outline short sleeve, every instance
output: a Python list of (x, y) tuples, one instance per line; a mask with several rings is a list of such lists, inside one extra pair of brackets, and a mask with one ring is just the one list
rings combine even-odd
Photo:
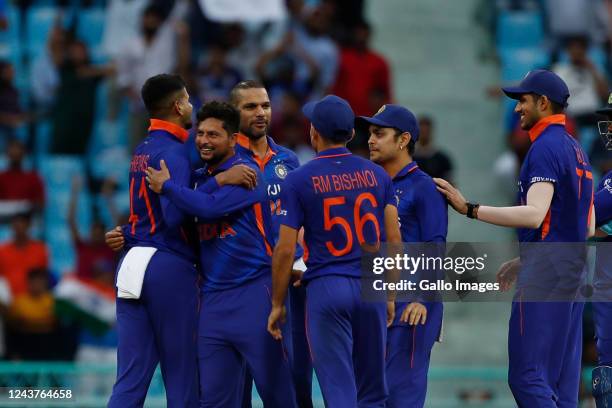
[(427, 183), (421, 183), (419, 186), (419, 194), (416, 203), (416, 213), (421, 233), (421, 238), (423, 242), (442, 242), (446, 241), (448, 222), (447, 205), (445, 199), (435, 187), (435, 185), (432, 181)]
[(555, 153), (550, 146), (537, 143), (533, 145), (529, 155), (529, 160), (527, 170), (527, 185), (530, 186), (535, 183), (542, 182), (549, 182), (555, 184), (557, 183), (560, 177), (560, 167)]
[(385, 191), (384, 192), (384, 206), (389, 205), (393, 205), (391, 206), (397, 207), (398, 203), (393, 186), (391, 178), (385, 173), (383, 173), (384, 187)]
[(285, 225), (298, 230), (303, 225), (304, 217), (304, 212), (298, 192), (294, 185), (295, 178), (290, 175), (286, 178), (282, 188), (280, 197), (281, 203), (281, 208), (280, 215), (278, 215), (279, 221), (281, 225)]

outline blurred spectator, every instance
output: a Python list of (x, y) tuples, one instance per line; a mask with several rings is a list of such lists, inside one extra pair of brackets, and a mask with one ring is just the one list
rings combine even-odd
[[(291, 30), (286, 32), (283, 40), (274, 48), (262, 54), (256, 65), (256, 71), (258, 76), (264, 84), (269, 94), (273, 109), (281, 108), (281, 103), (286, 93), (292, 93), (302, 100), (306, 100), (311, 96), (320, 75), (319, 66), (299, 44), (295, 44), (295, 33)], [(298, 76), (298, 67), (299, 63), (308, 65), (310, 77)]]
[(239, 71), (228, 63), (226, 57), (226, 51), (219, 45), (212, 45), (209, 49), (207, 55), (195, 76), (195, 85), (197, 89), (197, 95), (201, 103), (204, 103), (213, 100), (217, 100), (222, 101), (227, 100), (230, 91), (242, 78)]
[(68, 213), (68, 222), (71, 235), (75, 247), (77, 260), (76, 273), (77, 277), (87, 279), (101, 279), (106, 282), (108, 276), (111, 276), (110, 283), (112, 286), (112, 276), (114, 275), (115, 259), (115, 253), (106, 245), (104, 240), (105, 228), (104, 224), (98, 220), (94, 221), (91, 226), (90, 236), (88, 240), (84, 240), (80, 235), (77, 220), (77, 203), (80, 187), (80, 181), (78, 177), (74, 177), (73, 181)]
[(140, 94), (141, 88), (147, 78), (162, 73), (169, 73), (177, 71), (185, 77), (189, 61), (189, 31), (185, 24), (179, 22), (186, 9), (187, 5), (185, 1), (177, 0), (171, 14), (167, 17), (158, 5), (150, 5), (145, 8), (141, 17), (141, 24), (140, 31), (135, 37), (122, 39), (123, 46), (116, 59), (117, 75), (117, 84), (127, 95), (130, 102), (130, 151), (146, 136), (149, 122)]
[(119, 57), (126, 39), (131, 39), (138, 36), (138, 25), (143, 11), (148, 4), (148, 0), (109, 0), (106, 7), (102, 45), (105, 54), (113, 60)]
[(421, 116), (419, 119), (419, 138), (413, 158), (418, 164), (419, 168), (432, 177), (443, 178), (451, 182), (453, 179), (453, 165), (449, 156), (435, 145), (433, 133), (434, 127), (434, 123), (432, 118), (428, 116)]
[(306, 81), (313, 77), (312, 65), (308, 60), (312, 59), (318, 67), (318, 74), (311, 98), (316, 99), (329, 92), (336, 79), (339, 63), (339, 49), (330, 36), (330, 27), (332, 15), (330, 10), (324, 3), (318, 6), (305, 7), (304, 24), (293, 27), (294, 33), (293, 50), (296, 63), (296, 77), (298, 81)]
[(237, 68), (243, 78), (253, 78), (255, 74), (255, 66), (259, 57), (262, 52), (262, 26), (259, 24), (244, 25), (239, 23), (221, 25), (220, 42), (226, 50), (226, 58), (229, 65)]
[(580, 35), (585, 35), (592, 43), (600, 45), (608, 39), (608, 22), (606, 6), (603, 0), (545, 0), (545, 9), (546, 25), (550, 34), (553, 44), (553, 50), (557, 50), (563, 45), (563, 41), (566, 37)]
[(3, 142), (8, 138), (14, 137), (16, 128), (25, 123), (27, 116), (22, 110), (20, 103), (19, 92), (13, 83), (15, 74), (12, 64), (6, 61), (0, 61), (0, 135), (4, 139)]
[(364, 0), (324, 0), (324, 3), (333, 8), (333, 15), (331, 24), (332, 36), (337, 42), (343, 46), (350, 45), (353, 27), (356, 22), (364, 20)]
[(8, 313), (7, 332), (7, 358), (13, 360), (44, 360), (53, 359), (55, 355), (55, 338), (57, 323), (54, 311), (54, 299), (50, 290), (50, 277), (46, 268), (28, 270), (26, 281), (26, 289), (23, 293), (16, 295)]
[(8, 168), (0, 173), (0, 221), (5, 222), (17, 213), (32, 212), (39, 212), (43, 209), (45, 201), (45, 191), (43, 182), (37, 172), (33, 170), (29, 171), (25, 170), (23, 162), (26, 154), (25, 145), (20, 141), (15, 139), (9, 142), (7, 149)]
[(567, 39), (566, 45), (569, 61), (555, 64), (552, 69), (556, 73), (566, 82), (570, 92), (570, 97), (568, 101), (567, 113), (573, 116), (576, 120), (579, 126), (594, 126), (597, 120), (595, 112), (608, 95), (608, 84), (606, 78), (598, 69), (588, 57), (589, 39), (584, 36), (575, 36)]
[(40, 268), (48, 268), (48, 251), (46, 246), (43, 242), (32, 239), (29, 234), (31, 219), (30, 214), (19, 214), (14, 217), (11, 224), (13, 236), (9, 242), (0, 245), (0, 273), (8, 280), (13, 298), (27, 291), (27, 275), (29, 270)]
[(8, 22), (6, 16), (7, 1), (5, 0), (0, 0), (0, 31), (5, 31), (8, 27)]
[(58, 19), (50, 30), (46, 48), (34, 60), (32, 64), (32, 74), (30, 78), (32, 95), (34, 101), (37, 109), (45, 113), (50, 110), (55, 100), (57, 91), (60, 81), (59, 67), (63, 64), (66, 50), (68, 46), (68, 32), (63, 28), (60, 20)]
[(57, 102), (53, 104), (51, 115), (52, 129), (51, 154), (66, 154), (83, 155), (87, 149), (93, 127), (97, 87), (101, 78), (111, 73), (113, 69), (103, 66), (99, 67), (91, 65), (88, 49), (83, 41), (73, 40), (68, 45), (67, 54), (59, 66), (59, 83), (56, 96)]
[[(314, 152), (309, 146), (309, 131), (310, 125), (302, 113), (301, 109), (303, 102), (299, 95), (289, 92), (284, 94), (282, 101), (278, 110), (273, 110), (273, 117), (271, 129), (271, 134), (277, 142), (294, 151), (298, 157), (299, 162), (303, 164), (309, 160), (314, 156)], [(278, 115), (274, 112), (280, 112)]]
[(384, 57), (373, 51), (369, 47), (371, 32), (369, 24), (364, 21), (355, 24), (351, 46), (341, 49), (340, 66), (335, 84), (333, 89), (333, 93), (344, 98), (351, 104), (356, 115), (366, 115), (370, 116), (378, 110), (382, 105), (391, 101), (391, 82), (389, 66)]

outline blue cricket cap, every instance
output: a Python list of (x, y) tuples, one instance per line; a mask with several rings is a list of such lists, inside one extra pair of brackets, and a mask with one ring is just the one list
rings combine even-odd
[(387, 104), (382, 106), (376, 114), (372, 117), (360, 116), (357, 118), (357, 122), (365, 123), (382, 127), (397, 129), (402, 132), (408, 132), (412, 135), (412, 140), (417, 141), (419, 137), (419, 129), (418, 122), (414, 114), (409, 110), (402, 106), (394, 104)]
[(335, 95), (329, 95), (318, 101), (309, 102), (303, 106), (302, 110), (304, 114), (310, 121), (316, 130), (326, 138), (337, 139), (343, 138), (347, 141), (351, 138), (353, 133), (355, 116), (351, 107), (347, 101)]
[(510, 87), (503, 87), (502, 90), (509, 98), (518, 100), (521, 95), (532, 93), (546, 96), (551, 100), (567, 108), (567, 101), (570, 95), (568, 87), (562, 79), (556, 74), (547, 70), (533, 70), (527, 74), (518, 86)]

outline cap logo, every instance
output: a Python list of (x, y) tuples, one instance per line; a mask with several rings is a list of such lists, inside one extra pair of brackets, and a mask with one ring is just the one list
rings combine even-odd
[(386, 105), (384, 105), (377, 111), (376, 115), (380, 114), (381, 113), (386, 109)]

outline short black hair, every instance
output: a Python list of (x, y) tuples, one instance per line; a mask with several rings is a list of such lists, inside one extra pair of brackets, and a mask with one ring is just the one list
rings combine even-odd
[(266, 89), (263, 83), (259, 81), (255, 80), (246, 80), (238, 83), (231, 89), (230, 93), (229, 102), (234, 106), (238, 106), (239, 100), (239, 91), (249, 89)]
[(197, 113), (197, 122), (199, 123), (209, 118), (214, 118), (223, 122), (223, 128), (231, 135), (239, 132), (240, 118), (240, 113), (236, 108), (227, 102), (213, 101), (206, 103), (201, 107)]
[(141, 96), (148, 112), (153, 117), (162, 114), (164, 110), (168, 108), (171, 102), (171, 98), (186, 87), (184, 81), (179, 75), (173, 74), (161, 74), (148, 78), (142, 87), (141, 92)]
[(589, 35), (581, 34), (576, 34), (572, 35), (569, 35), (563, 38), (563, 42), (565, 47), (567, 48), (570, 44), (576, 43), (582, 46), (583, 48), (588, 49), (590, 44), (590, 40), (588, 36)]
[(147, 6), (146, 6), (142, 13), (142, 16), (149, 15), (154, 15), (162, 20), (165, 19), (167, 13), (165, 13), (163, 9), (160, 5), (154, 3)]

